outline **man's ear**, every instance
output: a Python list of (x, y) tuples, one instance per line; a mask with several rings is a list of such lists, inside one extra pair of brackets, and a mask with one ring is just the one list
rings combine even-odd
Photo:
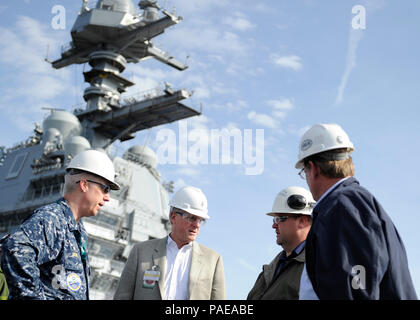
[(88, 185), (86, 180), (85, 179), (81, 179), (83, 180), (80, 180), (79, 185), (78, 183), (79, 187), (83, 193), (88, 191)]
[(318, 177), (320, 173), (320, 170), (319, 166), (312, 161), (310, 160), (308, 163), (310, 167), (311, 173), (313, 176), (314, 177)]
[(310, 223), (309, 219), (310, 219), (307, 215), (303, 215), (299, 217), (299, 226), (303, 228), (305, 228), (310, 225)]
[(169, 219), (172, 224), (173, 224), (173, 219), (175, 219), (175, 217), (176, 213), (172, 210), (170, 210), (169, 215)]

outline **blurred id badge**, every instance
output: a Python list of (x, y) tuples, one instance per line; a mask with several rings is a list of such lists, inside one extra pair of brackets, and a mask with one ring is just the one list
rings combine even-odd
[(160, 271), (155, 268), (151, 269), (153, 270), (146, 270), (144, 274), (143, 281), (143, 287), (145, 288), (149, 288), (151, 289), (155, 287), (158, 282), (160, 278)]

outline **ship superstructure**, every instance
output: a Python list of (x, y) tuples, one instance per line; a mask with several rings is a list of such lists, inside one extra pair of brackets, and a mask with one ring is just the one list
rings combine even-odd
[[(143, 0), (138, 3), (142, 13), (137, 13), (131, 0), (99, 0), (94, 8), (89, 8), (87, 1), (83, 1), (82, 7), (71, 31), (72, 41), (63, 51), (60, 58), (50, 63), (56, 69), (75, 64), (89, 63), (91, 70), (84, 72), (84, 79), (89, 84), (83, 95), (87, 107), (70, 112), (56, 109), (39, 125), (35, 125), (34, 132), (27, 140), (10, 148), (0, 147), (0, 236), (14, 230), (34, 209), (57, 200), (62, 192), (66, 164), (79, 152), (92, 148), (103, 150), (109, 154), (113, 142), (133, 139), (137, 131), (195, 116), (201, 113), (179, 102), (192, 95), (186, 90), (175, 90), (168, 86), (122, 103), (121, 95), (134, 83), (121, 76), (127, 63), (136, 63), (150, 56), (181, 71), (188, 67), (152, 44), (152, 39), (165, 31), (169, 27), (180, 22), (181, 18), (160, 9), (155, 0)], [(173, 186), (163, 181), (157, 169), (157, 157), (148, 146), (133, 146), (125, 151), (122, 156), (115, 156), (113, 160), (121, 190), (111, 192), (111, 199), (103, 208), (98, 216), (84, 219), (84, 224), (89, 234), (88, 247), (92, 270), (90, 295), (92, 299), (111, 299), (113, 295), (125, 261), (133, 244), (153, 238), (163, 237), (171, 230), (168, 218), (168, 198)]]

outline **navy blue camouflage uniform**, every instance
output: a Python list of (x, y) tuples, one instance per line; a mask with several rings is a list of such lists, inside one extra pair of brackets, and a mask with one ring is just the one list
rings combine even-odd
[(81, 221), (76, 222), (72, 212), (65, 199), (63, 197), (55, 203), (38, 208), (34, 212), (3, 245), (3, 251), (1, 263), (9, 288), (9, 299), (84, 300), (89, 299), (89, 282), (88, 277), (90, 270), (86, 248), (87, 242), (87, 234)]

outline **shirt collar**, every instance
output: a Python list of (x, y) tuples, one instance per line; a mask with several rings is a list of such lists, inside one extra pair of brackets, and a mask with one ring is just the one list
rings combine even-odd
[(63, 209), (64, 215), (68, 225), (70, 231), (76, 231), (76, 230), (80, 232), (79, 227), (80, 223), (78, 224), (75, 219), (73, 213), (66, 200), (64, 199), (66, 198), (61, 198), (57, 201), (58, 205), (59, 203)]
[(346, 177), (338, 181), (332, 186), (320, 197), (316, 203), (316, 204), (313, 209), (315, 209), (324, 198), (331, 192), (340, 184), (346, 180), (350, 178), (351, 177)]
[(305, 239), (304, 241), (299, 244), (294, 250), (294, 252), (297, 254), (295, 255), (299, 255), (305, 247), (306, 241)]
[(281, 256), (280, 259), (280, 260), (284, 260), (291, 259), (296, 257), (302, 252), (305, 247), (306, 242), (305, 240), (299, 244), (292, 252), (287, 258), (286, 253), (286, 251), (283, 251)]
[(167, 243), (167, 247), (172, 248), (177, 248), (175, 249), (180, 250), (185, 247), (186, 247), (186, 249), (192, 248), (192, 243), (194, 242), (190, 242), (183, 246), (179, 249), (178, 246), (175, 241), (171, 238), (171, 234), (168, 235)]

